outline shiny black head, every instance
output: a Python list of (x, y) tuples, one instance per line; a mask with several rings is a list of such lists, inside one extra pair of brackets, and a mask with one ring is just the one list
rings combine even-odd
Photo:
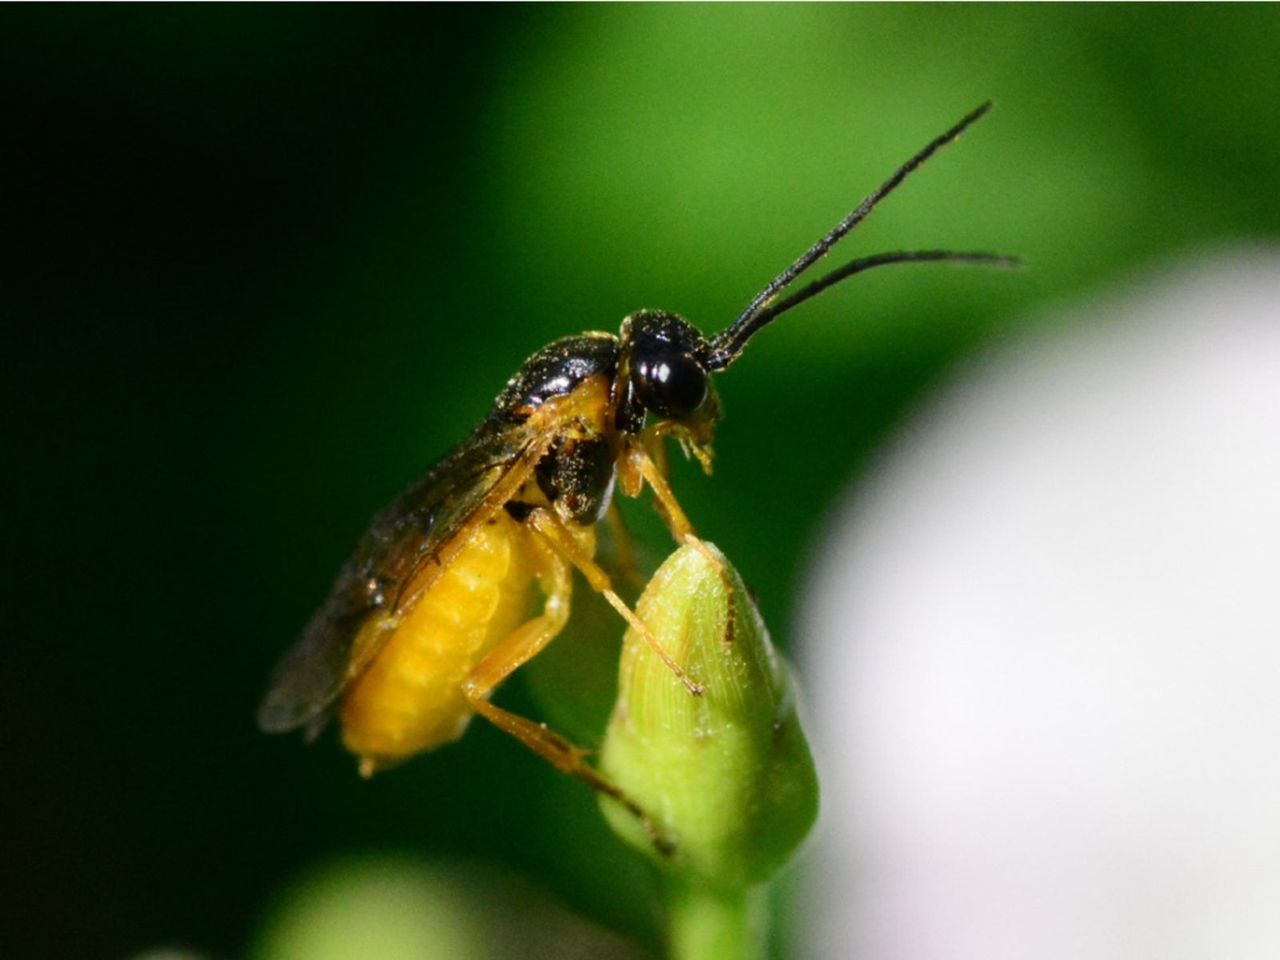
[(621, 400), (618, 407), (618, 428), (634, 434), (643, 428), (647, 413), (701, 442), (709, 442), (711, 425), (719, 417), (720, 409), (711, 381), (708, 360), (711, 345), (698, 330), (678, 315), (655, 310), (641, 310), (627, 316), (622, 323), (620, 376)]
[(632, 314), (624, 321), (622, 338), (627, 350), (629, 385), (633, 397), (645, 410), (662, 419), (684, 421), (699, 411), (710, 394), (709, 370), (704, 366), (709, 344), (700, 332), (680, 316), (659, 311), (643, 310)]

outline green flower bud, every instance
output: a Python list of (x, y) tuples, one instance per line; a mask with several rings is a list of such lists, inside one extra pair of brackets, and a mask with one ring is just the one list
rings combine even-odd
[(608, 799), (601, 800), (611, 825), (625, 840), (687, 878), (709, 882), (724, 890), (741, 890), (765, 880), (786, 861), (810, 829), (817, 812), (817, 780), (809, 748), (797, 718), (789, 670), (773, 648), (762, 620), (735, 569), (709, 543), (705, 551), (693, 545), (682, 546), (657, 570), (636, 607), (640, 618), (688, 675), (705, 687), (703, 694), (693, 696), (641, 637), (628, 630), (621, 659), (618, 696), (601, 753), (601, 770), (647, 813), (672, 850), (660, 853), (636, 818)]

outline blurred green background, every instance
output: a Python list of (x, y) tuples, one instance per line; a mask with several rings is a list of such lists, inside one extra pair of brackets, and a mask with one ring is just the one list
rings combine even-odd
[[(827, 295), (772, 327), (719, 383), (726, 409), (714, 479), (679, 464), (674, 481), (691, 516), (743, 571), (783, 646), (808, 547), (823, 529), (825, 503), (860, 471), (909, 406), (957, 360), (1039, 314), (1168, 257), (1280, 233), (1280, 15), (1274, 7), (857, 7), (723, 7), (7, 9), (0, 17), (3, 200), (8, 582), (3, 650), (0, 955), (112, 957), (171, 942), (219, 956), (249, 956), (266, 912), (286, 885), (334, 858), (365, 850), (502, 864), (577, 911), (652, 947), (658, 929), (644, 871), (603, 831), (591, 796), (480, 723), (460, 743), (365, 784), (330, 736), (314, 746), (258, 734), (252, 716), (272, 664), (305, 620), (374, 510), (466, 433), (525, 356), (557, 335), (616, 325), (639, 306), (677, 310), (709, 332), (725, 326), (752, 294), (916, 149), (987, 97), (998, 110), (917, 176), (846, 243), (845, 254), (934, 246), (1019, 253), (1032, 267), (1019, 273), (925, 266), (879, 271)], [(519, 680), (503, 691), (503, 703), (541, 717), (557, 709)], [(542, 665), (543, 693), (561, 672)]]

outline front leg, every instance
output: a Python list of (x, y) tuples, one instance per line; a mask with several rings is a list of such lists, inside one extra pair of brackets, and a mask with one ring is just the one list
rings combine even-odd
[(619, 464), (619, 485), (624, 494), (633, 498), (639, 496), (646, 482), (653, 491), (659, 507), (659, 512), (675, 540), (682, 544), (699, 542), (693, 527), (677, 500), (663, 473), (647, 450), (643, 440), (628, 437)]

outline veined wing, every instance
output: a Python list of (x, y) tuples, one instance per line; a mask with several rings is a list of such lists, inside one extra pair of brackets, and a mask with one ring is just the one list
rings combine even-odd
[(266, 732), (281, 732), (307, 726), (312, 734), (321, 729), (341, 691), (364, 670), (393, 631), (405, 599), (403, 592), (427, 563), (447, 564), (449, 550), (459, 548), (460, 534), (470, 523), (483, 523), (515, 495), (555, 437), (556, 418), (534, 415), (521, 425), (490, 418), (473, 435), (377, 515), (353, 555), (341, 569), (328, 597), (277, 665), (272, 684), (258, 711), (258, 724)]

